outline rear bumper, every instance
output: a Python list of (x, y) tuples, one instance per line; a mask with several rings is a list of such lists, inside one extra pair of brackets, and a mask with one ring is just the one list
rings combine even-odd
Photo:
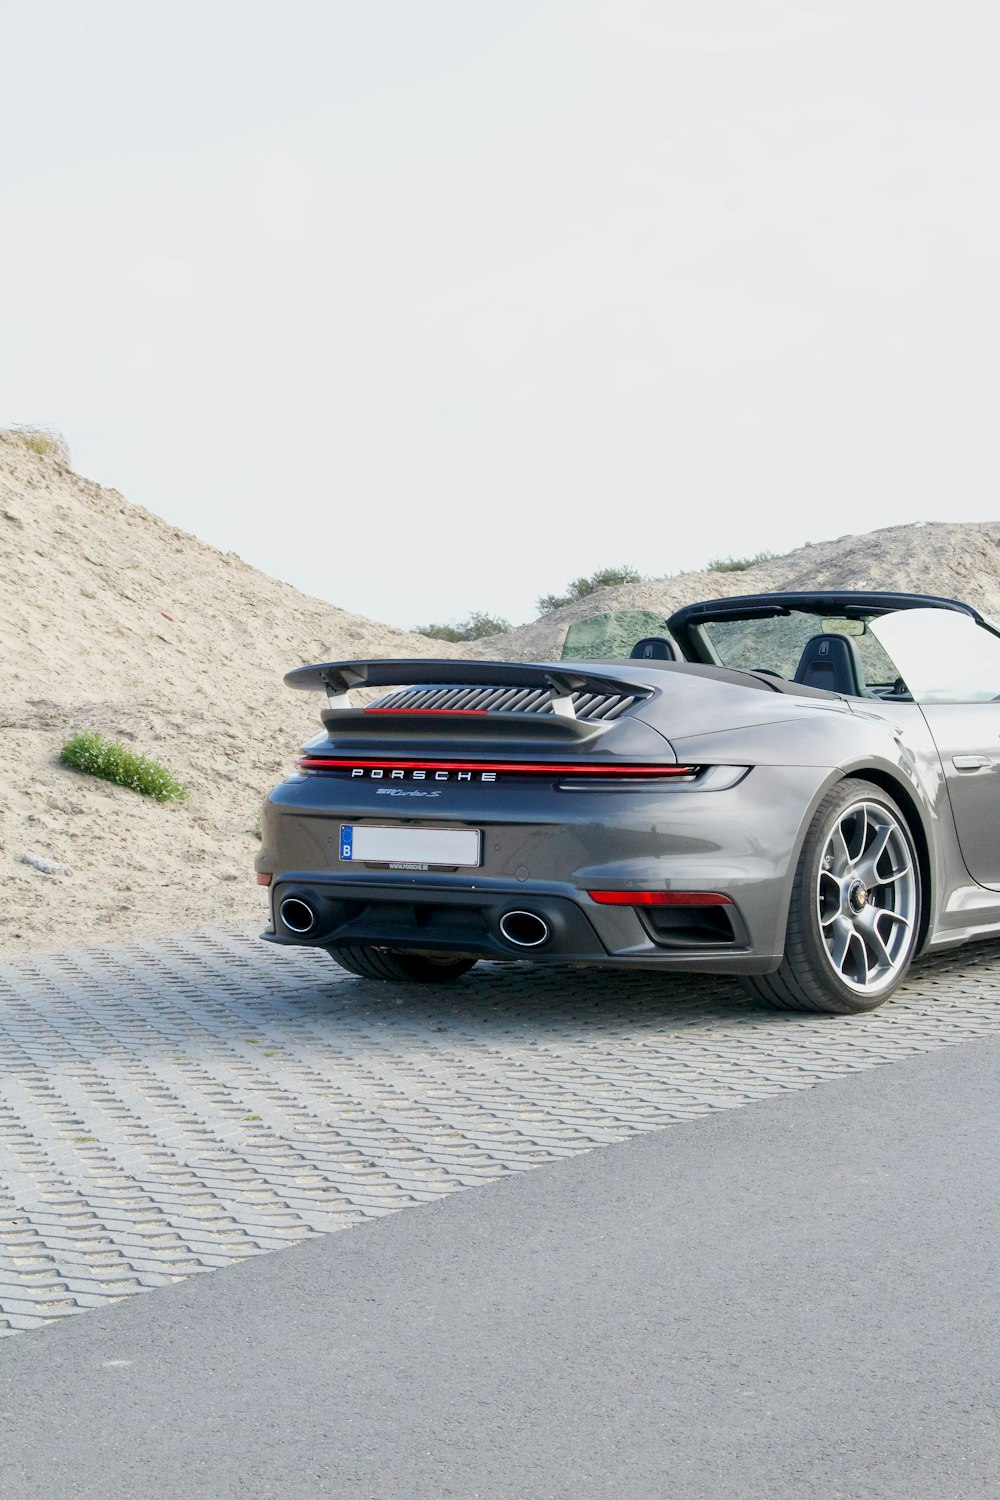
[[(545, 786), (444, 784), (432, 801), (408, 803), (373, 784), (319, 776), (291, 778), (273, 791), (264, 809), (257, 869), (271, 875), (273, 929), (266, 939), (287, 945), (332, 947), (354, 944), (468, 954), (482, 958), (726, 973), (767, 973), (777, 968), (783, 951), (790, 886), (804, 827), (832, 774), (819, 767), (757, 767), (729, 789), (561, 789)], [(416, 872), (342, 860), (339, 854), (341, 824), (396, 823), (482, 830), (483, 864), (474, 871), (428, 869)], [(720, 891), (732, 901), (730, 934), (691, 923), (686, 931), (657, 931), (652, 917), (631, 906), (603, 906), (589, 899), (588, 890)], [(499, 919), (511, 909), (535, 911), (548, 922), (553, 934), (543, 946), (519, 951), (499, 934)], [(295, 933), (280, 921), (280, 902), (291, 895), (312, 903), (317, 919), (309, 933)]]
[[(286, 872), (272, 885), (273, 929), (261, 934), (266, 941), (291, 946), (315, 946), (332, 949), (343, 945), (369, 945), (400, 951), (450, 953), (507, 962), (572, 963), (634, 968), (670, 968), (720, 973), (766, 972), (775, 967), (778, 956), (752, 953), (746, 926), (736, 905), (724, 909), (726, 926), (710, 933), (677, 925), (666, 931), (656, 931), (656, 915), (628, 907), (610, 908), (591, 901), (584, 892), (494, 884), (489, 888), (435, 887), (424, 879), (417, 888), (396, 883), (347, 881), (310, 872)], [(528, 912), (545, 922), (549, 935), (538, 946), (522, 947), (503, 936), (501, 920), (511, 912)], [(315, 925), (306, 933), (290, 929), (281, 918), (285, 900), (303, 903), (315, 914)]]

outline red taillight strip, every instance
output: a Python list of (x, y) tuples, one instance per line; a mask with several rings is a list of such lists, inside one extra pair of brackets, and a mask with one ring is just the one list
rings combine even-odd
[(301, 769), (318, 770), (382, 769), (387, 770), (431, 770), (497, 772), (520, 774), (546, 774), (563, 777), (580, 777), (591, 776), (607, 778), (660, 777), (691, 776), (699, 768), (692, 766), (671, 766), (545, 763), (490, 761), (377, 759), (305, 756), (298, 759), (297, 764)]
[(721, 893), (711, 892), (591, 890), (586, 893), (597, 904), (641, 906), (716, 906), (732, 904), (731, 898)]

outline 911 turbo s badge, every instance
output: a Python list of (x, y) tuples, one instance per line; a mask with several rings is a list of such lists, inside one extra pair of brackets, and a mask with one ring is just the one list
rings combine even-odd
[(411, 797), (434, 798), (443, 795), (440, 790), (424, 790), (384, 787), (378, 787), (375, 795), (385, 795), (395, 797)]

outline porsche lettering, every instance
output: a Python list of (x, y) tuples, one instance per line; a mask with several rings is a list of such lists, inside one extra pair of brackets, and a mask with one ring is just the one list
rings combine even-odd
[(494, 783), (497, 779), (497, 773), (493, 771), (435, 770), (391, 768), (371, 768), (353, 767), (351, 771), (351, 779), (359, 779), (425, 782), (425, 781), (444, 782), (471, 782)]

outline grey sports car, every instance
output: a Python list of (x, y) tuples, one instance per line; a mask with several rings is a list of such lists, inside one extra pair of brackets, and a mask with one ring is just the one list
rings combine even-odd
[(630, 659), (536, 664), (415, 660), (335, 662), (295, 669), (284, 678), (290, 687), (326, 690), (322, 733), (305, 746), (297, 771), (273, 790), (264, 808), (257, 879), (271, 894), (270, 942), (323, 947), (343, 968), (368, 979), (440, 982), (461, 976), (479, 959), (734, 974), (753, 995), (779, 1008), (845, 1013), (869, 1010), (890, 998), (916, 954), (1000, 931), (1000, 630), (969, 606), (943, 598), (887, 593), (766, 593), (688, 605), (670, 616), (663, 634), (638, 641)]

